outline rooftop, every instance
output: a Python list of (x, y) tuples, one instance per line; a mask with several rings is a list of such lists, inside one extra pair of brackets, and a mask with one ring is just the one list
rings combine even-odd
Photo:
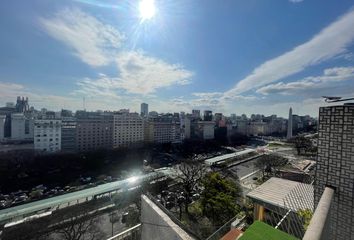
[(221, 156), (214, 157), (206, 160), (205, 161), (206, 164), (211, 165), (218, 162), (235, 157), (250, 153), (256, 151), (253, 149), (246, 149), (241, 151), (233, 153), (221, 155)]
[[(314, 204), (314, 190), (313, 185), (298, 182), (279, 178), (273, 177), (267, 181), (260, 186), (255, 189), (246, 195), (251, 199), (266, 203), (286, 209), (296, 211), (300, 209), (309, 209), (313, 210)], [(291, 204), (287, 204), (287, 200), (291, 201)]]
[(278, 239), (285, 240), (296, 240), (298, 239), (286, 233), (272, 227), (263, 222), (259, 221), (255, 221), (245, 232), (239, 239), (240, 240), (274, 240)]

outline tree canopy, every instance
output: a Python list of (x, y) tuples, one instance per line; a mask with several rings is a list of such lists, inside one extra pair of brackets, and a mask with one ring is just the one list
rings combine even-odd
[(234, 182), (220, 175), (219, 173), (214, 172), (206, 175), (202, 182), (203, 182), (204, 189), (201, 196), (201, 203), (203, 214), (204, 215), (211, 219), (214, 224), (222, 225), (226, 221), (232, 218), (238, 213), (240, 208), (237, 204), (237, 200), (240, 195), (240, 190)]

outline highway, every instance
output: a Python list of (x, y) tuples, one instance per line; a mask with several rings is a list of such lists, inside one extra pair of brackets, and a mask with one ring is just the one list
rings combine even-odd
[(57, 196), (24, 204), (21, 205), (0, 210), (0, 223), (5, 223), (9, 221), (14, 220), (19, 217), (24, 217), (40, 211), (45, 211), (61, 206), (67, 206), (71, 204), (75, 204), (81, 200), (85, 200), (92, 197), (109, 193), (121, 190), (122, 191), (139, 186), (141, 182), (154, 180), (164, 176), (168, 171), (164, 169), (163, 171), (153, 172), (140, 176), (133, 177), (123, 180), (108, 183), (100, 185), (90, 188)]

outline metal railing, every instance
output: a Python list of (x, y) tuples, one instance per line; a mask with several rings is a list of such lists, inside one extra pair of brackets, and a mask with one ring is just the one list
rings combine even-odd
[(107, 239), (108, 240), (135, 240), (140, 239), (141, 231), (141, 224), (138, 224), (118, 234)]

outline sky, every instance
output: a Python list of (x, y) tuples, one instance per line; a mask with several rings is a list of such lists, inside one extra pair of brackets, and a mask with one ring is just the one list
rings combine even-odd
[(141, 1), (125, 0), (2, 0), (0, 11), (0, 106), (15, 101), (17, 96), (29, 97), (30, 105), (38, 109), (45, 107), (52, 110), (68, 109), (107, 110), (129, 109), (133, 111), (140, 111), (140, 103), (148, 102), (150, 111), (167, 112), (189, 112), (193, 109), (208, 110), (236, 115), (257, 113), (267, 115), (275, 114), (286, 117), (290, 106), (295, 114), (317, 116), (319, 106), (326, 105), (321, 96), (354, 97), (354, 4), (352, 0), (273, 0), (269, 1), (255, 0), (240, 1), (234, 0), (217, 1), (213, 0), (154, 0), (155, 13), (151, 18), (145, 17), (146, 8), (141, 9)]

